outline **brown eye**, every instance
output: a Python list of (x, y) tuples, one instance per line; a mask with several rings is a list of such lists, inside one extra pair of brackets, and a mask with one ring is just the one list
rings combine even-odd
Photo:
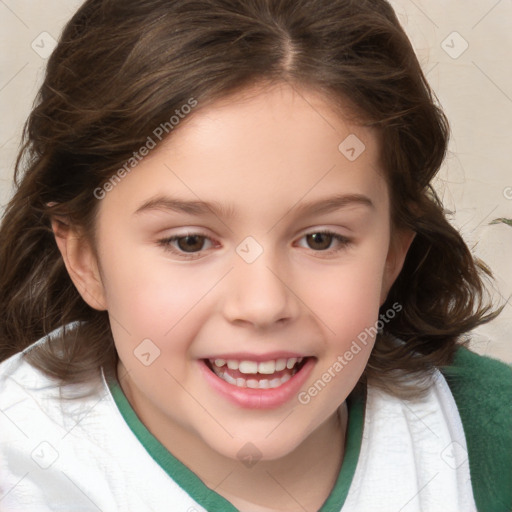
[(299, 245), (302, 247), (312, 250), (317, 253), (325, 253), (322, 255), (329, 255), (340, 252), (347, 248), (351, 245), (351, 240), (342, 235), (338, 234), (338, 233), (325, 230), (323, 231), (312, 232), (303, 236)]
[(315, 233), (306, 235), (307, 241), (310, 248), (321, 251), (324, 250), (329, 249), (333, 240), (333, 235), (326, 233)]
[(198, 235), (187, 235), (189, 236), (179, 237), (175, 238), (177, 245), (179, 249), (185, 252), (194, 252), (202, 250), (204, 246), (205, 241), (205, 237)]
[(165, 251), (182, 258), (187, 259), (196, 259), (204, 256), (206, 251), (214, 246), (212, 239), (205, 235), (198, 233), (189, 233), (191, 234), (186, 234), (169, 237), (158, 241), (158, 245), (162, 247)]

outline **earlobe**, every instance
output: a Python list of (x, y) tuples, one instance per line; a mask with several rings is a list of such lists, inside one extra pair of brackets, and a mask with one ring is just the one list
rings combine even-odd
[(106, 310), (107, 308), (103, 284), (101, 278), (98, 265), (97, 258), (89, 242), (86, 237), (73, 228), (64, 220), (60, 218), (52, 218), (51, 223), (55, 238), (58, 247), (69, 275), (78, 291), (86, 303), (93, 308), (97, 310)]
[(386, 261), (382, 285), (380, 305), (384, 303), (393, 284), (400, 273), (403, 267), (407, 253), (414, 239), (416, 234), (414, 231), (406, 230), (400, 230), (393, 233)]

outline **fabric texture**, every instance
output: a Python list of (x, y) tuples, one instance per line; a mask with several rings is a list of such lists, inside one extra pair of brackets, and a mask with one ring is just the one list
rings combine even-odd
[(456, 353), (454, 362), (451, 366), (441, 369), (452, 391), (463, 425), (468, 448), (471, 476), (475, 499), (479, 511), (492, 512), (512, 512), (512, 367), (492, 358), (478, 355), (461, 346)]
[(463, 428), (450, 390), (442, 374), (437, 371), (426, 395), (420, 399), (404, 401), (378, 389), (369, 387), (368, 392), (363, 440), (359, 461), (353, 483), (342, 512), (374, 511), (389, 512), (477, 512), (472, 492), (467, 451)]

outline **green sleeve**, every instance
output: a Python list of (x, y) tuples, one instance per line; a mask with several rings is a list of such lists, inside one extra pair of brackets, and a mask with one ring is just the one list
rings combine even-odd
[(461, 346), (457, 351), (452, 365), (440, 368), (447, 381), (455, 400), (462, 422), (467, 444), (470, 470), (474, 497), (479, 512), (512, 512), (512, 366), (491, 358), (479, 355)]

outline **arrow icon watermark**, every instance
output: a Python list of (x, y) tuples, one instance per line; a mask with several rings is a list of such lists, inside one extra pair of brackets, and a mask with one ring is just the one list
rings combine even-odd
[(134, 353), (135, 357), (145, 366), (149, 366), (160, 356), (161, 352), (157, 345), (150, 339), (146, 338), (135, 348)]

